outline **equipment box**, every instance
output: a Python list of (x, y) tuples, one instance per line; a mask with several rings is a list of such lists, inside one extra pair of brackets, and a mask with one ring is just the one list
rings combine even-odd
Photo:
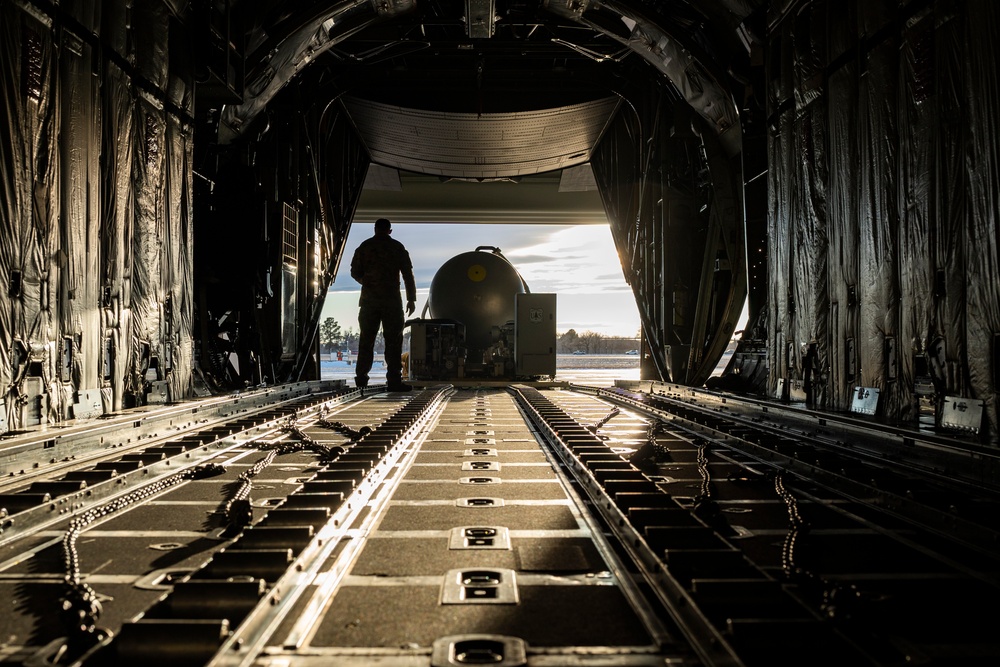
[(515, 340), (514, 344), (515, 362), (515, 375), (519, 377), (536, 376), (554, 376), (556, 372), (556, 294), (548, 293), (520, 293), (515, 295)]

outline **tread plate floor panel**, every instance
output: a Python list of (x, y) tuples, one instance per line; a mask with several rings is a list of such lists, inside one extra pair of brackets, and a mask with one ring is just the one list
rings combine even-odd
[[(478, 633), (517, 637), (536, 647), (647, 647), (653, 642), (613, 575), (585, 521), (580, 516), (548, 457), (507, 393), (499, 391), (458, 390), (429, 429), (404, 471), (392, 496), (315, 629), (309, 644), (318, 648), (429, 646), (442, 637)], [(490, 583), (468, 585), (463, 603), (444, 604), (446, 579), (457, 570), (473, 580), (484, 572), (511, 572), (516, 582), (516, 602), (487, 604), (473, 594), (490, 594)], [(457, 549), (452, 532), (469, 526), (503, 530), (509, 537), (509, 546), (478, 548), (462, 541)], [(495, 498), (502, 506), (461, 506), (463, 498)], [(468, 469), (473, 462), (481, 469)]]

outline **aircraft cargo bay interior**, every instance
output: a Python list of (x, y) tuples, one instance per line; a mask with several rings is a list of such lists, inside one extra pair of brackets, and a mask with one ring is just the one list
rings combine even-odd
[[(992, 606), (1000, 585), (1000, 186), (997, 48), (1000, 6), (987, 0), (871, 2), (818, 0), (0, 0), (0, 465), (0, 662), (15, 665), (189, 665), (610, 666), (995, 665), (1000, 655)], [(606, 324), (620, 315), (566, 283), (611, 279), (637, 316), (636, 333), (596, 349), (597, 333), (566, 329), (570, 305)], [(612, 265), (576, 279), (584, 252), (523, 243), (525, 229), (558, 229), (613, 256)], [(359, 334), (350, 338), (327, 316), (330, 296), (357, 280)], [(364, 267), (357, 239), (372, 236), (400, 279), (399, 296)], [(468, 230), (483, 230), (482, 239), (455, 251)]]

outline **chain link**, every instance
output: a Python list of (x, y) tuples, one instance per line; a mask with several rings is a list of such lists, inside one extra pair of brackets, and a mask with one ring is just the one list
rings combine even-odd
[(585, 428), (592, 433), (596, 434), (598, 430), (614, 417), (621, 413), (619, 407), (613, 407), (611, 411), (601, 419), (594, 424), (586, 425)]
[[(72, 519), (62, 541), (65, 578), (65, 588), (61, 603), (61, 616), (68, 630), (67, 644), (59, 653), (59, 660), (74, 659), (111, 635), (110, 631), (97, 627), (103, 609), (97, 592), (82, 579), (78, 540), (83, 531), (93, 523), (189, 480), (206, 478), (224, 473), (227, 468), (222, 464), (208, 463), (177, 473), (143, 486), (100, 506), (86, 510)], [(266, 452), (265, 456), (240, 475), (237, 487), (225, 503), (224, 512), (228, 527), (226, 532), (248, 526), (252, 519), (252, 480), (269, 466), (278, 456), (306, 451), (315, 453), (323, 465), (334, 461), (346, 451), (344, 447), (323, 444), (306, 434), (292, 419), (280, 431), (290, 435), (291, 439), (277, 440), (259, 445), (260, 450)], [(353, 445), (372, 432), (372, 427), (364, 426), (356, 430), (341, 423), (321, 419), (315, 424), (345, 435)]]
[(278, 450), (271, 450), (247, 470), (238, 476), (238, 485), (225, 504), (223, 512), (227, 523), (225, 534), (229, 535), (231, 531), (240, 531), (252, 522), (252, 502), (250, 495), (252, 488), (252, 479), (268, 467), (279, 454)]
[(363, 438), (372, 432), (372, 428), (368, 426), (363, 426), (359, 429), (355, 430), (338, 421), (332, 422), (325, 419), (321, 419), (316, 422), (318, 426), (332, 430), (348, 437), (351, 443), (353, 443)]
[(785, 502), (789, 518), (789, 529), (782, 547), (782, 569), (785, 576), (796, 581), (807, 590), (819, 590), (818, 596), (820, 609), (828, 619), (848, 619), (852, 616), (854, 606), (862, 595), (854, 584), (843, 585), (826, 581), (797, 562), (797, 548), (801, 538), (808, 531), (809, 526), (800, 513), (798, 501), (784, 485), (784, 473), (779, 471), (775, 476), (775, 489), (780, 498)]
[(782, 569), (786, 577), (790, 578), (799, 577), (807, 575), (806, 571), (798, 566), (796, 549), (800, 536), (809, 529), (800, 512), (797, 499), (787, 488), (784, 483), (784, 473), (779, 471), (774, 477), (775, 491), (785, 504), (789, 521), (789, 529), (784, 541), (782, 549)]
[[(304, 451), (308, 451), (318, 454), (321, 463), (327, 464), (335, 460), (346, 451), (343, 447), (325, 445), (310, 437), (293, 420), (281, 427), (281, 432), (292, 435), (294, 439), (281, 439), (259, 445), (259, 449), (267, 454), (238, 477), (238, 485), (224, 506), (224, 513), (227, 524), (226, 534), (232, 534), (245, 528), (252, 520), (252, 480), (272, 464), (276, 457)], [(365, 435), (372, 430), (369, 427)]]
[(65, 588), (61, 603), (62, 618), (69, 632), (69, 643), (78, 648), (84, 648), (94, 644), (111, 633), (96, 627), (103, 610), (97, 592), (81, 579), (80, 558), (77, 543), (80, 535), (89, 525), (114, 513), (119, 512), (138, 502), (162, 492), (184, 481), (217, 475), (225, 471), (225, 467), (217, 464), (206, 464), (178, 473), (139, 488), (99, 507), (90, 509), (72, 519), (62, 541), (65, 576)]
[(694, 505), (696, 508), (700, 505), (713, 501), (712, 486), (709, 465), (709, 460), (707, 455), (708, 449), (708, 445), (705, 441), (699, 440), (695, 442), (697, 449), (696, 462), (697, 460), (697, 467), (701, 480), (698, 492), (694, 499)]
[(658, 436), (665, 434), (665, 426), (663, 422), (657, 419), (653, 419), (648, 426), (646, 436), (646, 442), (628, 457), (629, 462), (647, 474), (654, 474), (658, 472), (657, 463), (669, 460), (669, 449), (663, 444), (658, 441)]

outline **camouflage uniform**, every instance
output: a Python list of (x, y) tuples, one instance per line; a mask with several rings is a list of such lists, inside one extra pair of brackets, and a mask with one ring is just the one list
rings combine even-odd
[(360, 338), (356, 368), (356, 385), (361, 388), (367, 386), (369, 372), (373, 362), (375, 338), (381, 323), (385, 344), (386, 382), (390, 389), (401, 384), (401, 359), (404, 318), (399, 286), (402, 275), (408, 302), (415, 302), (416, 291), (412, 265), (408, 252), (402, 244), (389, 236), (389, 232), (381, 233), (377, 231), (375, 235), (362, 242), (355, 252), (351, 264), (351, 276), (362, 285), (359, 307)]

